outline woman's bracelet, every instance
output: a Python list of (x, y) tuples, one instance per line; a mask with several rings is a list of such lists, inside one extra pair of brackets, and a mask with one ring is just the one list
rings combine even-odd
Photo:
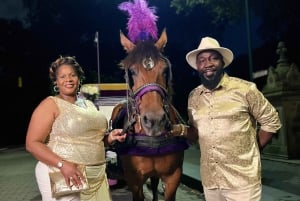
[[(112, 136), (111, 131), (113, 130), (107, 130), (105, 134), (105, 135), (107, 138), (108, 143), (111, 144), (112, 144), (114, 140), (114, 136)], [(112, 140), (111, 141), (111, 142), (108, 141)]]
[(108, 137), (111, 139), (111, 143), (109, 144), (113, 144), (116, 139), (115, 140), (115, 136), (113, 136), (112, 132), (110, 132)]

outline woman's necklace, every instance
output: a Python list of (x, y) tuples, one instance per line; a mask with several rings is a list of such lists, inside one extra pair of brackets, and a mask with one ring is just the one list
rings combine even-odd
[(58, 96), (59, 98), (72, 104), (74, 104), (78, 106), (83, 108), (87, 108), (87, 106), (83, 98), (82, 98), (78, 96), (77, 95), (74, 102), (72, 101), (66, 100), (68, 99), (63, 98), (63, 96), (59, 95)]
[(84, 100), (85, 99), (79, 98), (81, 97), (77, 97), (77, 100), (75, 102), (76, 105), (83, 108), (87, 108), (87, 106)]

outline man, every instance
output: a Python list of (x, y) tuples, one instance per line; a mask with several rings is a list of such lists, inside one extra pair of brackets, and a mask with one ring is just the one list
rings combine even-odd
[(201, 79), (201, 85), (192, 90), (188, 98), (188, 107), (189, 123), (192, 128), (179, 129), (180, 126), (174, 127), (177, 132), (191, 139), (198, 139), (200, 146), (201, 155), (200, 172), (206, 201), (260, 201), (262, 188), (261, 185), (261, 166), (260, 151), (280, 128), (281, 126), (280, 120), (275, 109), (257, 88), (255, 84), (238, 78), (228, 76), (223, 70), (233, 61), (233, 55), (232, 51), (219, 45), (218, 41), (210, 37), (204, 37), (201, 41), (199, 47), (186, 55), (186, 59), (188, 63), (193, 69), (197, 70)]

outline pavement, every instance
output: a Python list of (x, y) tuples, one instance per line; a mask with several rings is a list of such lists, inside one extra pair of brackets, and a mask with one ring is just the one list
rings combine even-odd
[[(0, 148), (0, 201), (41, 201), (41, 197), (36, 182), (34, 173), (34, 169), (37, 161), (32, 155), (25, 150), (23, 146), (8, 148)], [(187, 201), (185, 200), (194, 201), (204, 201), (203, 194), (197, 190), (191, 188), (186, 185), (181, 183), (177, 190), (176, 199), (178, 201)], [(132, 200), (132, 194), (124, 183), (118, 182), (118, 184), (111, 187), (111, 192), (113, 201), (128, 201)], [(146, 200), (151, 200), (152, 196), (151, 192), (146, 182), (143, 188)], [(158, 189), (160, 193), (159, 196), (159, 201), (163, 201), (163, 188), (161, 182)]]
[[(35, 179), (34, 172), (36, 161), (29, 153), (25, 151), (24, 147), (20, 146), (21, 147), (7, 148), (0, 148), (0, 201), (41, 201), (41, 199)], [(284, 160), (274, 159), (262, 156), (262, 180), (263, 184), (262, 201), (300, 201), (300, 160)], [(195, 201), (193, 200), (204, 201), (202, 192), (201, 180), (199, 172), (199, 150), (197, 146), (191, 146), (185, 153), (185, 158), (183, 168), (182, 184), (179, 186), (176, 197), (176, 201)], [(131, 199), (131, 195), (126, 186), (122, 186), (124, 187), (112, 189), (112, 193), (113, 201), (126, 201)], [(146, 197), (150, 195), (150, 191), (145, 186)], [(161, 195), (159, 200), (163, 200)]]

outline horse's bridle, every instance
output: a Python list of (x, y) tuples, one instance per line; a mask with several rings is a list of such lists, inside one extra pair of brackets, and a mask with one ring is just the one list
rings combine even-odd
[[(139, 126), (141, 126), (140, 119), (139, 103), (143, 95), (144, 95), (149, 92), (155, 91), (159, 93), (162, 98), (163, 102), (163, 108), (165, 112), (168, 123), (171, 126), (169, 106), (168, 90), (163, 86), (161, 84), (155, 83), (147, 83), (138, 88), (137, 90), (133, 91), (133, 90), (129, 83), (128, 67), (126, 68), (125, 69), (125, 79), (128, 86), (129, 86), (127, 92), (127, 119), (128, 121), (125, 127), (123, 132), (127, 132), (135, 123), (139, 123)], [(154, 68), (154, 64), (151, 58), (148, 58), (143, 60), (143, 67), (147, 70), (151, 70)], [(171, 68), (170, 63), (168, 59), (164, 57), (160, 57), (167, 63), (169, 69), (170, 75), (170, 80), (171, 78)]]

